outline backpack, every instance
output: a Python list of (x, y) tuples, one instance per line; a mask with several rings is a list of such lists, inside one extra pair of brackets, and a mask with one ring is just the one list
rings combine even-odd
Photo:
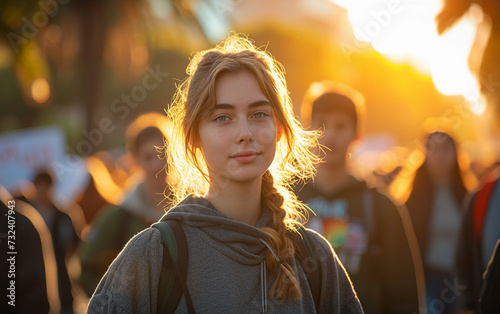
[[(170, 220), (165, 218), (151, 226), (159, 230), (162, 236), (163, 254), (163, 261), (158, 291), (158, 298), (157, 313), (174, 313), (183, 294), (184, 295), (188, 311), (188, 313), (194, 313), (194, 309), (190, 295), (186, 284), (188, 261), (187, 241), (181, 225), (178, 220)], [(311, 291), (316, 309), (319, 310), (319, 300), (321, 288), (321, 264), (314, 244), (304, 228), (300, 226), (297, 233), (293, 232), (292, 238), (295, 240), (296, 248), (295, 256), (301, 265), (306, 275)]]

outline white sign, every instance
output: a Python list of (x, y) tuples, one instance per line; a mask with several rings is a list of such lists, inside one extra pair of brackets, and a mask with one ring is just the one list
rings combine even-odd
[(52, 126), (27, 129), (0, 134), (0, 185), (4, 186), (10, 193), (16, 193), (22, 186), (31, 181), (36, 172), (40, 170), (48, 170), (54, 176), (55, 184), (55, 197), (62, 200), (74, 197), (76, 192), (80, 189), (85, 177), (88, 176), (82, 158), (72, 169), (72, 171), (64, 171), (61, 176), (57, 171), (56, 165), (63, 163), (67, 158), (65, 149), (66, 143), (64, 134), (60, 128)]

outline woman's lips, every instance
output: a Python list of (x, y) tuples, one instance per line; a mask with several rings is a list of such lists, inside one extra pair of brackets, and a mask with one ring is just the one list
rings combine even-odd
[(233, 155), (230, 157), (241, 163), (249, 163), (255, 160), (259, 154), (260, 153), (255, 152), (251, 151), (253, 152), (248, 151), (250, 152), (241, 152)]

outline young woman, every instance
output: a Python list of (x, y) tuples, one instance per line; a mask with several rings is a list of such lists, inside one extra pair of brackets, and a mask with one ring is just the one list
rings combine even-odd
[[(175, 124), (167, 149), (169, 175), (177, 179), (171, 187), (174, 202), (179, 203), (165, 215), (170, 219), (180, 221), (186, 237), (189, 257), (186, 283), (195, 311), (204, 313), (279, 312), (286, 313), (311, 312), (338, 313), (352, 313), (363, 312), (349, 279), (328, 242), (318, 234), (308, 230), (308, 234), (320, 258), (321, 279), (319, 302), (317, 308), (301, 261), (296, 256), (297, 242), (294, 232), (305, 213), (305, 206), (299, 202), (289, 187), (293, 178), (306, 179), (314, 174), (314, 166), (317, 161), (309, 148), (317, 144), (317, 133), (304, 131), (294, 116), (282, 69), (268, 54), (255, 48), (247, 39), (234, 35), (215, 48), (197, 54), (188, 67), (189, 78), (179, 89), (169, 113)], [(153, 313), (157, 311), (158, 293), (163, 254), (161, 233), (153, 228), (141, 233), (130, 242), (114, 262), (101, 281), (89, 304), (88, 312), (109, 313)], [(178, 304), (176, 312), (181, 313), (188, 311), (184, 296)]]
[(463, 213), (463, 202), (467, 192), (458, 162), (456, 141), (448, 134), (443, 132), (434, 132), (429, 134), (425, 141), (426, 151), (426, 157), (424, 162), (418, 169), (414, 178), (412, 191), (406, 204), (411, 217), (421, 253), (424, 267), (428, 310), (435, 309), (437, 304), (444, 304), (447, 313), (455, 310), (458, 295), (447, 293), (448, 289), (447, 282), (454, 282), (456, 275), (451, 271), (454, 267), (454, 259), (459, 241), (459, 236)]

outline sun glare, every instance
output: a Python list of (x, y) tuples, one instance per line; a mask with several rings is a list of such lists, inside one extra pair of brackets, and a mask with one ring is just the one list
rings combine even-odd
[(484, 110), (477, 82), (468, 66), (468, 60), (477, 29), (477, 21), (469, 16), (462, 19), (451, 29), (442, 36), (438, 36), (434, 19), (442, 5), (440, 0), (409, 1), (395, 0), (354, 0), (350, 1), (338, 0), (330, 0), (347, 9), (355, 37), (362, 42), (369, 42), (375, 50), (379, 52), (392, 62), (399, 63), (408, 63), (421, 73), (431, 76), (434, 83), (439, 92), (445, 95), (462, 95), (470, 103), (471, 111), (481, 115)]

